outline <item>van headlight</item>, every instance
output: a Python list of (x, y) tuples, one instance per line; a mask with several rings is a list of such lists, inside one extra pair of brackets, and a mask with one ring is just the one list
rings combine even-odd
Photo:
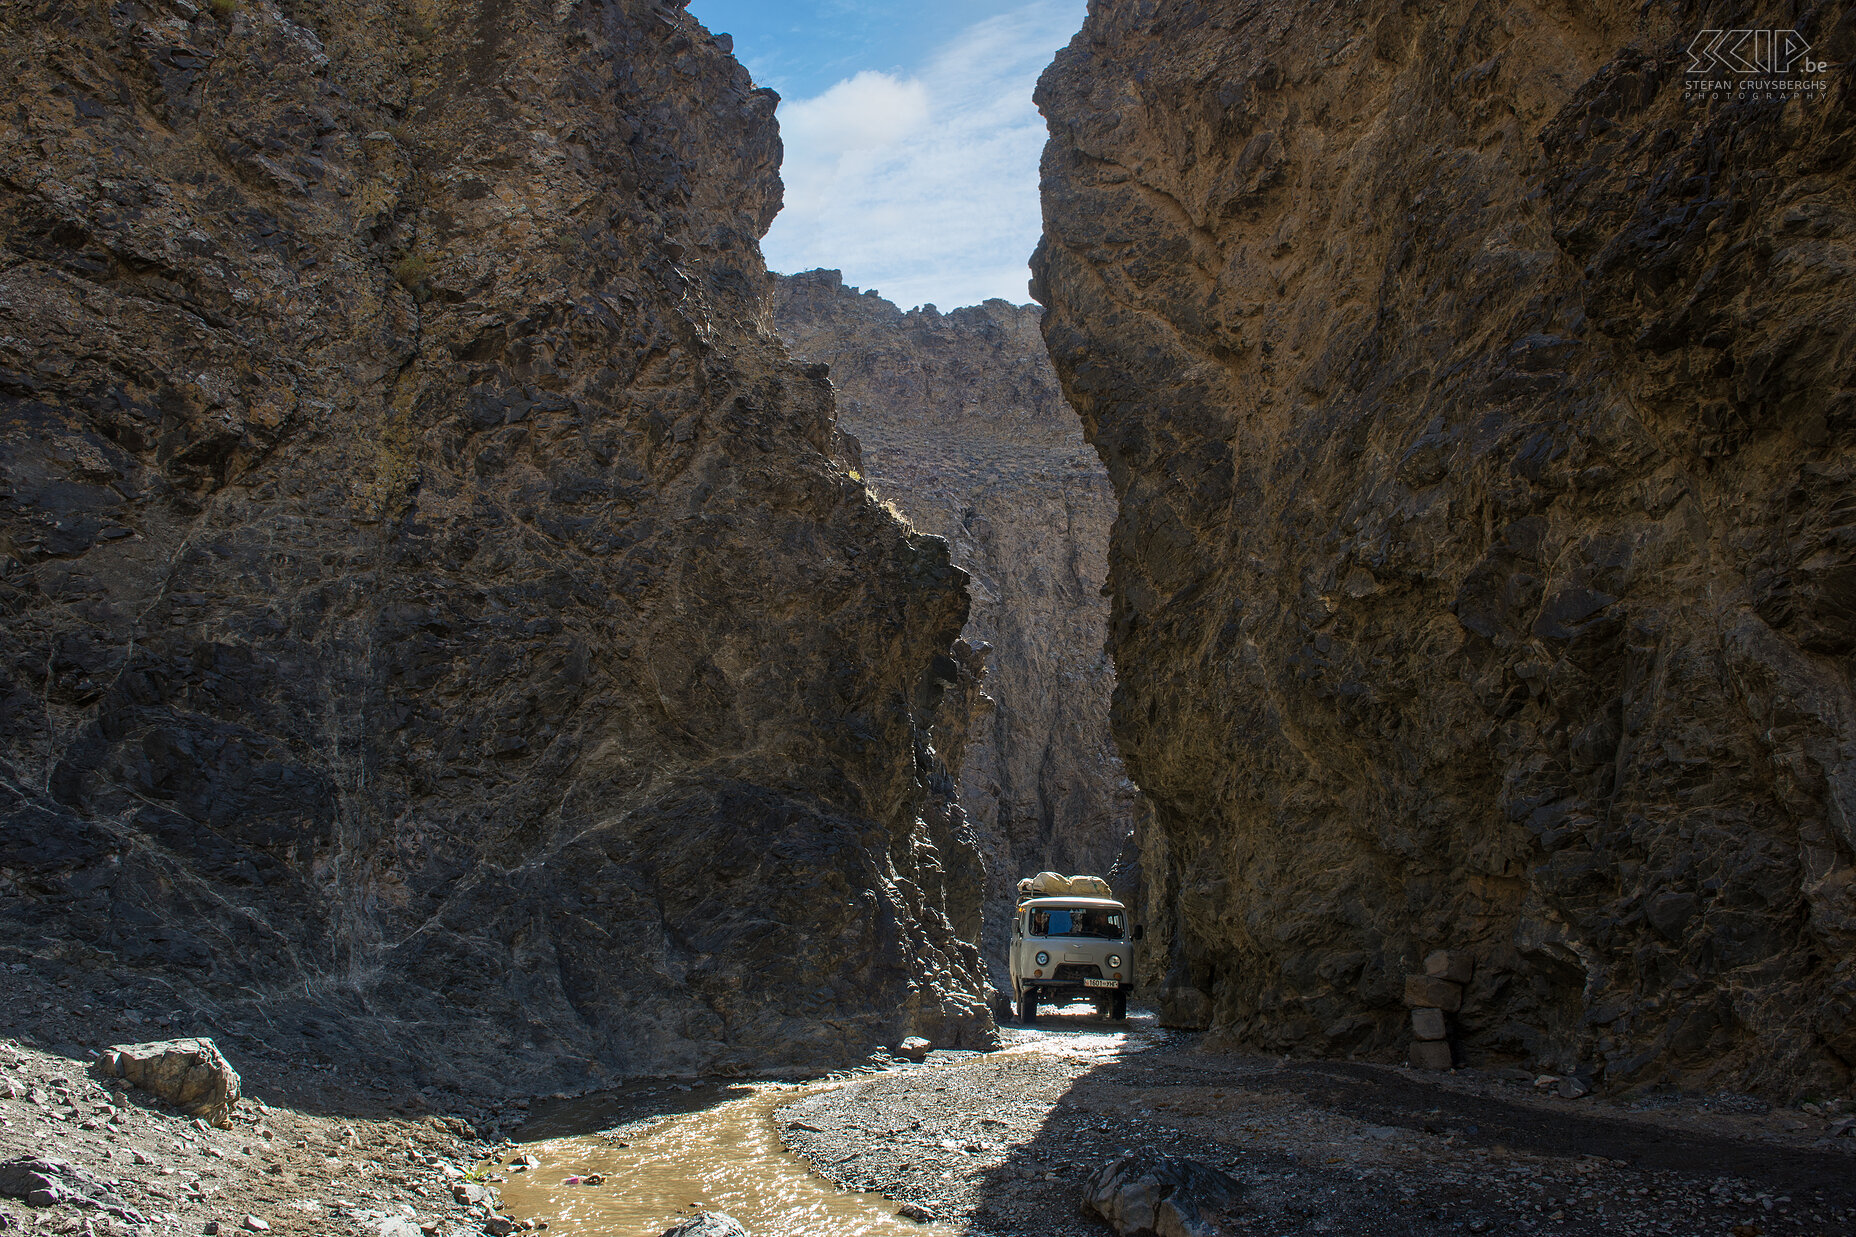
[(1108, 967), (1113, 970), (1122, 966), (1122, 960), (1120, 954), (1109, 954), (1106, 960)]
[(1035, 960), (1038, 966), (1043, 966), (1048, 965), (1050, 961), (1050, 955), (1044, 951), (1039, 951), (1036, 955)]

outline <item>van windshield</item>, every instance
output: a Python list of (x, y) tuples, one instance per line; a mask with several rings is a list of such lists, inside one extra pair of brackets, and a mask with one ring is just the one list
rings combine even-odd
[(1122, 912), (1096, 908), (1071, 908), (1065, 909), (1033, 910), (1030, 915), (1031, 935), (1048, 937), (1052, 936), (1087, 937), (1119, 940), (1124, 937)]

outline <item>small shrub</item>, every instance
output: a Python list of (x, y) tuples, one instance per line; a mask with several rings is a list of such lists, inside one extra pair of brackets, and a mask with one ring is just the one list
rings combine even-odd
[(393, 276), (403, 286), (410, 290), (415, 288), (423, 282), (428, 272), (428, 264), (423, 257), (416, 254), (410, 254), (400, 260), (393, 269)]
[(237, 9), (237, 0), (210, 0), (210, 7), (212, 12), (217, 19), (224, 22), (230, 22)]

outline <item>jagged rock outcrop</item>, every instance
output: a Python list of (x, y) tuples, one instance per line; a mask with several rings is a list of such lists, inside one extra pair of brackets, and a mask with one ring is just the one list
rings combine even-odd
[(1122, 501), (1111, 549), (1116, 739), (1159, 818), (1144, 852), (1151, 906), (1173, 908), (1157, 945), (1170, 1016), (1276, 1049), (1403, 1055), (1402, 980), (1433, 947), (1475, 956), (1457, 1027), (1471, 1061), (1513, 1059), (1601, 1069), (1605, 1085), (1839, 1086), (1856, 1064), (1856, 422), (1852, 89), (1847, 70), (1793, 71), (1823, 88), (1769, 100), (1756, 92), (1685, 98), (1686, 47), (1702, 28), (1796, 26), (1819, 62), (1848, 63), (1854, 19), (1836, 6), (1364, 4), (1105, 0), (1043, 78), (1045, 235), (1033, 276), (1056, 369)]
[(790, 360), (764, 323), (765, 274), (756, 243), (780, 204), (774, 100), (678, 4), (625, 0), (440, 3), (133, 2), (111, 5), (11, 4), (0, 23), (13, 83), (0, 136), (0, 763), (0, 947), (7, 956), (165, 976), (232, 1046), (261, 1010), (270, 1050), (361, 1061), (420, 1083), (541, 1088), (639, 1070), (721, 1070), (840, 1062), (916, 1031), (949, 1045), (989, 1034), (977, 949), (980, 863), (929, 734), (967, 604), (943, 544), (905, 531), (833, 460), (829, 384)]
[(1017, 879), (1041, 870), (1114, 874), (1118, 892), (1137, 898), (1140, 885), (1132, 834), (1141, 806), (1107, 731), (1113, 676), (1104, 648), (1108, 611), (1104, 595), (1108, 530), (1116, 511), (1106, 475), (1060, 392), (1038, 329), (1039, 310), (995, 299), (942, 314), (932, 304), (905, 312), (874, 293), (845, 287), (837, 270), (776, 277), (775, 324), (797, 357), (828, 363), (842, 427), (855, 438), (866, 482), (919, 528), (946, 539), (974, 597), (963, 638), (969, 659), (984, 670), (970, 707), (959, 795), (980, 840), (987, 867), (985, 956), (1000, 986), (1006, 986), (1005, 953)]

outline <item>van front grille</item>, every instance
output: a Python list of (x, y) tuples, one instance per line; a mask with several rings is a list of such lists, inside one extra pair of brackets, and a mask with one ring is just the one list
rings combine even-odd
[(1098, 965), (1067, 963), (1057, 966), (1053, 978), (1057, 980), (1071, 980), (1078, 981), (1088, 978), (1102, 978), (1102, 972)]

